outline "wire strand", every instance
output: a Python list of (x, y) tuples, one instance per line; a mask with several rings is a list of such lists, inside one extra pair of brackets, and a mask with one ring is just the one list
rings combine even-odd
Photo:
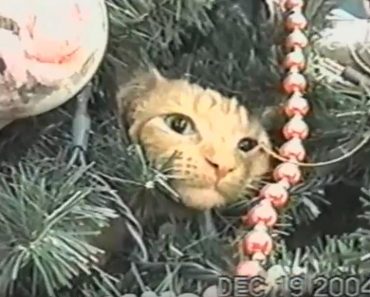
[(350, 151), (339, 157), (331, 160), (320, 162), (313, 163), (307, 162), (300, 162), (285, 158), (280, 155), (271, 149), (266, 145), (263, 143), (260, 144), (261, 148), (268, 154), (276, 159), (277, 159), (283, 162), (287, 162), (295, 164), (299, 166), (306, 167), (318, 167), (325, 166), (337, 163), (344, 160), (345, 159), (350, 157), (362, 148), (370, 139), (370, 131), (366, 133), (365, 133), (363, 137), (363, 140)]

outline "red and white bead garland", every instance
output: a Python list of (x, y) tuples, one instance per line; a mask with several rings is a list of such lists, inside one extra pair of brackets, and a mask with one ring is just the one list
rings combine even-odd
[(307, 87), (307, 82), (304, 76), (300, 73), (305, 67), (305, 58), (303, 52), (303, 48), (307, 46), (308, 42), (307, 38), (302, 31), (307, 25), (307, 21), (302, 12), (304, 4), (304, 0), (286, 0), (284, 4), (287, 14), (285, 21), (286, 28), (289, 32), (285, 45), (289, 52), (286, 56), (283, 65), (287, 71), (287, 75), (283, 82), (283, 90), (289, 97), (284, 110), (289, 120), (283, 129), (283, 134), (287, 142), (280, 147), (280, 155), (287, 160), (275, 168), (273, 175), (275, 183), (269, 184), (263, 187), (260, 192), (260, 202), (248, 212), (243, 221), (249, 227), (253, 227), (252, 231), (246, 235), (242, 242), (242, 250), (245, 256), (249, 256), (249, 260), (239, 264), (236, 270), (236, 275), (251, 277), (263, 274), (265, 270), (261, 265), (273, 251), (273, 241), (268, 231), (276, 224), (278, 217), (277, 209), (283, 208), (287, 203), (289, 199), (288, 191), (290, 187), (298, 183), (301, 179), (301, 172), (296, 162), (302, 162), (306, 155), (306, 153), (301, 141), (308, 137), (309, 129), (303, 118), (309, 112), (309, 105), (303, 95)]

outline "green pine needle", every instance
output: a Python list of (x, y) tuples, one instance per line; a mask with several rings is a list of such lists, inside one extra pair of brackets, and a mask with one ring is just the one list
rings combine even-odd
[[(8, 168), (9, 174), (0, 176), (0, 198), (2, 202), (0, 213), (1, 254), (3, 255), (0, 265), (2, 269), (1, 280), (2, 290), (7, 290), (15, 284), (21, 282), (23, 286), (28, 286), (34, 296), (45, 290), (48, 296), (55, 296), (59, 290), (65, 287), (73, 288), (73, 279), (83, 274), (88, 275), (93, 274), (101, 251), (93, 246), (88, 241), (99, 233), (100, 228), (108, 226), (110, 220), (117, 217), (117, 213), (109, 207), (107, 198), (111, 190), (96, 182), (91, 173), (91, 168), (54, 168), (55, 164), (46, 160), (42, 165), (36, 167), (30, 162), (24, 162), (20, 165)], [(111, 194), (110, 201), (114, 201), (115, 197)]]
[[(168, 168), (154, 169), (139, 146), (124, 147), (120, 141), (118, 128), (111, 107), (110, 85), (102, 80), (97, 85), (89, 110), (92, 117), (91, 136), (86, 158), (92, 163), (88, 166), (69, 166), (67, 149), (71, 147), (70, 123), (74, 109), (64, 111), (63, 123), (53, 122), (40, 133), (38, 144), (27, 147), (19, 164), (1, 164), (0, 189), (0, 290), (17, 296), (48, 297), (56, 296), (67, 297), (78, 296), (95, 297), (118, 296), (124, 292), (140, 294), (144, 290), (154, 290), (158, 293), (168, 290), (200, 292), (204, 287), (216, 282), (218, 275), (231, 273), (239, 260), (234, 250), (235, 238), (246, 230), (234, 216), (233, 221), (221, 211), (213, 217), (217, 234), (206, 233), (200, 221), (190, 219), (186, 222), (171, 221), (171, 232), (154, 231), (146, 232), (139, 222), (137, 212), (141, 206), (148, 205), (150, 209), (160, 208), (164, 199), (176, 199), (177, 195), (168, 183), (173, 177)], [(269, 24), (260, 19), (253, 9), (253, 4), (262, 1), (185, 0), (106, 0), (110, 15), (110, 43), (107, 57), (99, 75), (107, 80), (112, 76), (111, 68), (104, 66), (123, 66), (123, 81), (141, 64), (155, 64), (164, 74), (183, 77), (237, 98), (259, 115), (267, 106), (277, 106), (286, 101), (278, 89), (283, 74), (278, 64), (282, 58), (281, 43), (282, 24)], [(366, 189), (370, 188), (368, 174), (354, 175), (369, 168), (369, 150), (367, 146), (350, 158), (327, 167), (311, 168), (304, 172), (304, 184), (292, 189), (291, 198), (293, 203), (279, 215), (279, 224), (273, 234), (277, 240), (276, 251), (269, 264), (280, 266), (290, 273), (303, 267), (312, 274), (329, 275), (335, 273), (349, 274), (353, 272), (369, 273), (370, 232), (368, 224), (350, 236), (327, 237), (306, 248), (293, 250), (287, 247), (287, 233), (297, 232), (294, 227), (317, 219), (325, 200), (325, 188), (341, 181), (355, 182)], [(312, 162), (323, 161), (337, 157), (348, 151), (369, 128), (368, 113), (368, 94), (362, 90), (337, 89), (316, 82), (307, 95), (313, 111), (308, 119), (311, 136), (304, 144)], [(118, 258), (127, 262), (114, 277), (96, 265), (101, 251), (91, 244), (91, 240), (119, 214), (136, 244)], [(323, 26), (323, 19), (334, 0), (308, 0), (305, 13), (309, 18), (311, 34)], [(370, 216), (365, 201), (363, 219), (370, 222)], [(245, 212), (255, 202), (246, 201), (241, 207)], [(308, 68), (309, 82), (313, 82), (314, 75)], [(364, 189), (364, 202), (370, 194)]]

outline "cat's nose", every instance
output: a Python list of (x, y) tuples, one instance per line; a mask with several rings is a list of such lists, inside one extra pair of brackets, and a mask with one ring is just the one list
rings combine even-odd
[(216, 162), (216, 161), (206, 157), (205, 159), (210, 166), (214, 168), (217, 178), (217, 179), (221, 179), (223, 178), (229, 173), (233, 171), (235, 167), (233, 166), (228, 166), (224, 164), (221, 164), (221, 162)]

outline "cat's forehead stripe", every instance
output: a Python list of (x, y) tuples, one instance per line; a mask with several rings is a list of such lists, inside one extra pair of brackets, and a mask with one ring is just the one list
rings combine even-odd
[(239, 118), (242, 126), (247, 126), (248, 124), (248, 114), (246, 108), (245, 108), (242, 106), (240, 106), (239, 109)]
[(238, 103), (236, 99), (235, 98), (231, 98), (229, 102), (230, 102), (230, 106), (229, 113), (231, 113), (235, 114), (237, 110), (238, 106)]
[(249, 119), (247, 109), (240, 105), (236, 98), (229, 98), (223, 97), (220, 93), (210, 89), (205, 89), (197, 85), (192, 85), (185, 81), (178, 80), (176, 81), (164, 81), (156, 85), (156, 91), (151, 93), (150, 97), (146, 100), (144, 105), (140, 109), (140, 113), (145, 117), (152, 117), (156, 114), (175, 113), (183, 113), (191, 117), (196, 117), (198, 122), (203, 122), (207, 127), (208, 133), (217, 134), (221, 137), (230, 137), (230, 134), (244, 134), (246, 130), (249, 130)]
[[(182, 103), (183, 107), (190, 102), (193, 107), (193, 111), (200, 116), (206, 115), (208, 116), (207, 125), (209, 129), (219, 133), (220, 131), (224, 131), (226, 135), (232, 133), (238, 133), (240, 130), (249, 129), (249, 122), (247, 109), (239, 103), (235, 97), (231, 98), (223, 97), (220, 93), (210, 89), (205, 89), (197, 85), (183, 84), (184, 89), (183, 89), (185, 96), (181, 96), (182, 100), (187, 101)], [(223, 118), (223, 120), (219, 119)]]
[(235, 98), (226, 98), (222, 97), (219, 93), (213, 90), (208, 89), (204, 90), (194, 90), (199, 93), (194, 96), (194, 110), (197, 112), (201, 112), (208, 111), (214, 107), (218, 107), (221, 112), (232, 115), (238, 114), (240, 120), (243, 124), (247, 124), (248, 115), (247, 111), (243, 106), (239, 104), (238, 100)]
[(207, 96), (207, 94), (203, 94), (205, 93), (199, 95), (198, 98), (194, 98), (196, 102), (195, 103), (195, 112), (200, 113), (204, 113), (208, 111), (215, 105), (215, 101), (211, 96)]
[(197, 112), (202, 113), (207, 112), (214, 107), (221, 103), (221, 99), (219, 94), (211, 90), (201, 90), (199, 93), (199, 90), (193, 90), (194, 92), (198, 91), (193, 100), (195, 101), (194, 104), (194, 108), (195, 112)]

